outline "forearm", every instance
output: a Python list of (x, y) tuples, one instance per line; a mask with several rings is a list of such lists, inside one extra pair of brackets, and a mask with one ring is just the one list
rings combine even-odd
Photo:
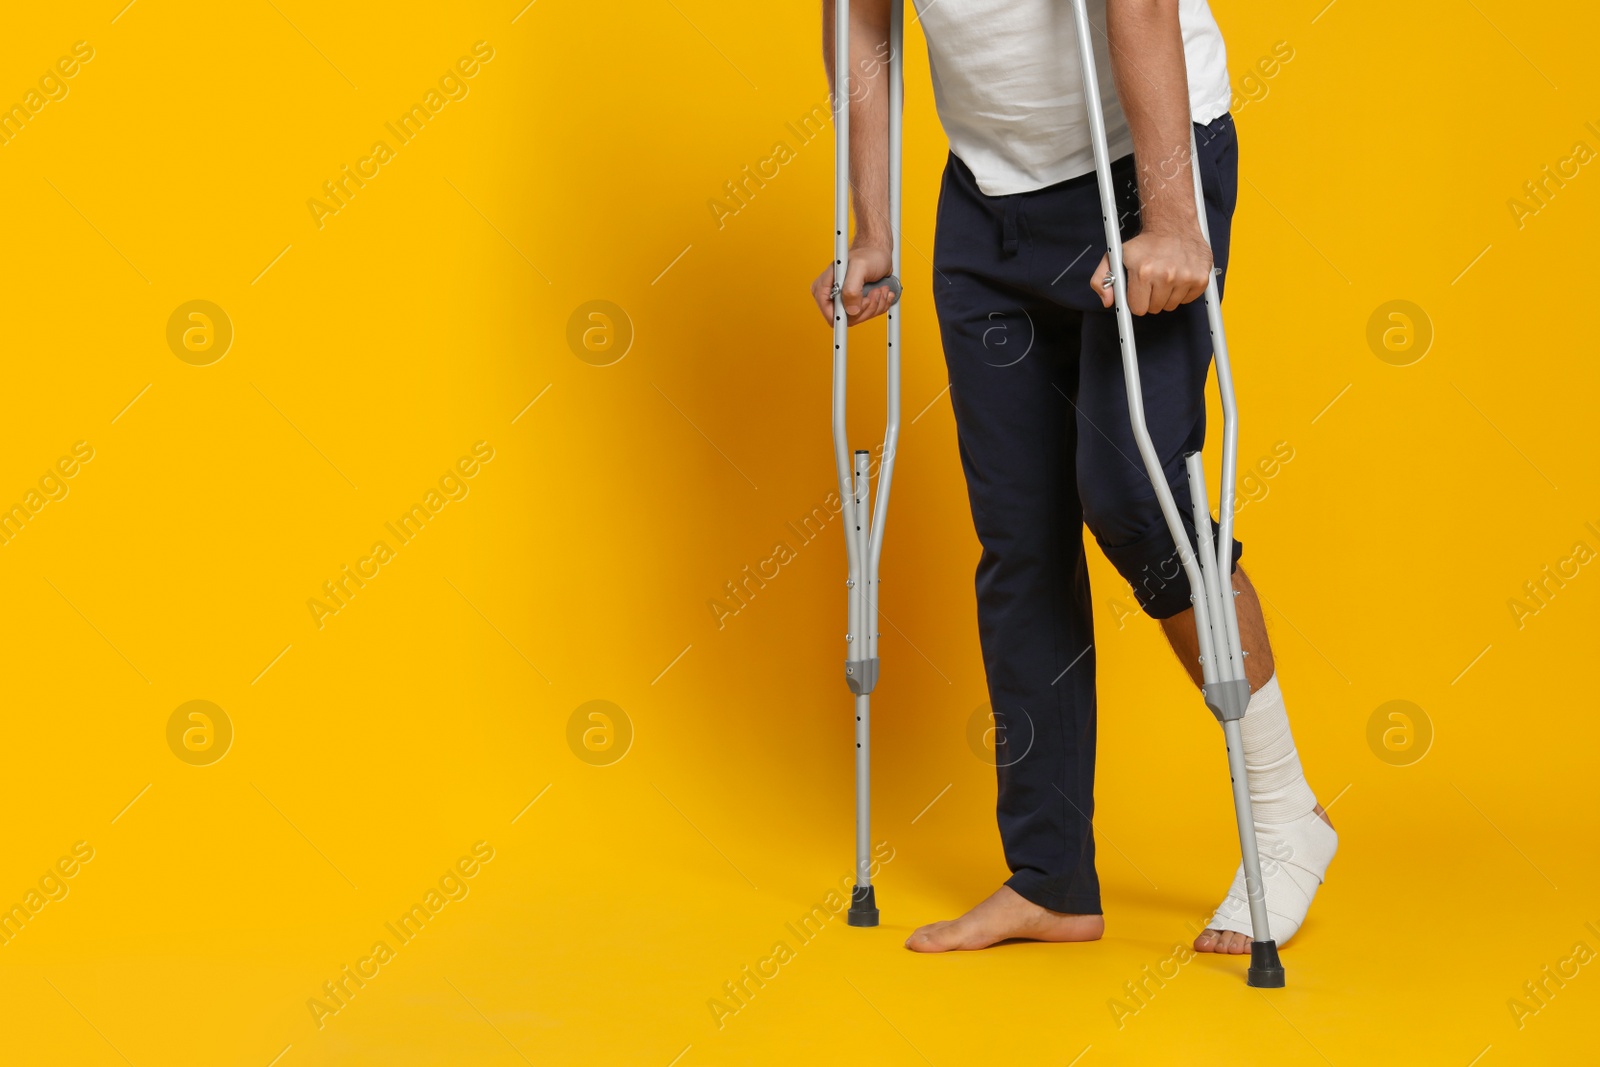
[(1108, 0), (1107, 24), (1113, 70), (1119, 99), (1130, 127), (1138, 173), (1142, 229), (1155, 234), (1191, 233), (1198, 226), (1191, 173), (1188, 81), (1177, 0)]
[[(850, 66), (848, 73), (850, 156), (852, 188), (856, 222), (855, 243), (889, 247), (892, 243), (889, 220), (888, 173), (888, 68), (885, 62), (889, 49), (889, 0), (850, 0)], [(823, 52), (831, 92), (840, 92), (839, 72), (835, 70), (835, 0), (823, 0)]]

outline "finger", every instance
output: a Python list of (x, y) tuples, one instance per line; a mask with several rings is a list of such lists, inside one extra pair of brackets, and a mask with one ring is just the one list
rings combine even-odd
[(1157, 277), (1151, 281), (1147, 307), (1150, 314), (1166, 310), (1173, 300), (1176, 290), (1171, 281), (1167, 278)]
[(883, 312), (882, 299), (882, 290), (873, 290), (864, 300), (862, 319), (869, 319), (877, 316)]
[(846, 316), (845, 321), (853, 326), (870, 316), (866, 313), (872, 303), (872, 293), (862, 294), (861, 300), (854, 310), (850, 310), (847, 303), (845, 308)]
[(878, 291), (863, 292), (857, 314), (857, 321), (863, 321), (872, 317), (876, 314), (876, 310), (879, 297)]
[(1146, 314), (1150, 306), (1151, 284), (1142, 266), (1129, 273), (1126, 282), (1128, 308), (1131, 314), (1138, 316)]
[(832, 281), (833, 273), (830, 267), (817, 280), (813, 286), (813, 295), (820, 312), (828, 324), (832, 325), (835, 312), (832, 294)]
[(816, 281), (816, 288), (818, 288), (818, 301), (822, 308), (822, 314), (827, 315), (827, 322), (834, 323), (834, 270), (830, 266)]
[(853, 320), (853, 323), (864, 322), (880, 315), (885, 311), (883, 290), (874, 290), (863, 297), (860, 311)]
[(848, 261), (842, 294), (845, 310), (851, 316), (857, 315), (861, 310), (863, 302), (862, 288), (865, 282), (865, 263), (858, 258)]
[(1206, 289), (1205, 283), (1203, 279), (1190, 279), (1174, 286), (1174, 305), (1167, 310), (1172, 310), (1177, 306), (1191, 302), (1205, 293)]
[(885, 314), (888, 310), (892, 303), (893, 293), (886, 287), (874, 291), (872, 295), (874, 299), (871, 314), (875, 316)]
[(887, 288), (880, 288), (873, 291), (867, 295), (865, 309), (861, 316), (863, 320), (873, 318), (885, 313), (888, 309), (892, 295)]
[(1108, 308), (1112, 307), (1115, 297), (1114, 290), (1108, 283), (1110, 279), (1110, 273), (1109, 253), (1102, 255), (1101, 261), (1091, 277), (1091, 288), (1099, 298), (1103, 307)]

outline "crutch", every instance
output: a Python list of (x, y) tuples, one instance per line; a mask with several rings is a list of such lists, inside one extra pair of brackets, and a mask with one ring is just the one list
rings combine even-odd
[(850, 193), (849, 110), (852, 77), (849, 44), (849, 0), (836, 0), (833, 114), (836, 135), (835, 232), (832, 428), (848, 561), (845, 679), (855, 702), (856, 835), (856, 879), (846, 920), (850, 926), (875, 927), (880, 921), (870, 869), (870, 696), (878, 677), (878, 575), (900, 420), (900, 314), (901, 114), (903, 99), (901, 0), (891, 0), (888, 76), (889, 88), (889, 221), (893, 244), (890, 276), (864, 286), (867, 291), (887, 286), (896, 298), (887, 313), (887, 414), (875, 505), (869, 500), (871, 456), (867, 450), (850, 451), (846, 418), (848, 327), (841, 292), (848, 265)]
[[(1185, 456), (1199, 557), (1191, 546), (1146, 425), (1131, 313), (1128, 308), (1122, 245), (1090, 25), (1085, 0), (1072, 0), (1086, 103), (1106, 238), (1131, 424), (1137, 445), (1189, 583), (1197, 632), (1205, 703), (1222, 725), (1226, 745), (1253, 932), (1248, 984), (1257, 987), (1283, 987), (1286, 977), (1270, 932), (1239, 724), (1249, 697), (1235, 607), (1231, 593), (1232, 531), (1238, 432), (1238, 421), (1215, 272), (1209, 277), (1204, 297), (1224, 418), (1222, 480), (1215, 544), (1201, 454), (1195, 451)], [(1191, 173), (1202, 236), (1210, 243), (1196, 147), (1190, 123)]]

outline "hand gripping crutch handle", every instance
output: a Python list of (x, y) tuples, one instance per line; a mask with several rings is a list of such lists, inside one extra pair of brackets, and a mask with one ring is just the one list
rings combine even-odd
[(887, 312), (886, 418), (883, 442), (878, 461), (876, 498), (871, 496), (872, 453), (849, 446), (847, 421), (848, 323), (841, 292), (849, 261), (850, 160), (849, 149), (852, 66), (849, 43), (849, 0), (835, 0), (833, 117), (835, 124), (835, 179), (833, 319), (833, 386), (832, 403), (834, 450), (848, 562), (845, 679), (853, 698), (855, 714), (855, 840), (856, 874), (847, 921), (850, 926), (877, 927), (879, 919), (872, 877), (870, 826), (870, 699), (878, 678), (878, 574), (900, 422), (900, 231), (903, 80), (903, 0), (890, 1), (889, 52), (885, 75), (888, 85), (888, 134), (889, 222), (892, 239), (890, 275), (863, 285), (863, 293), (889, 288), (894, 298)]
[[(1224, 589), (1231, 571), (1231, 513), (1237, 446), (1237, 419), (1215, 275), (1208, 279), (1205, 300), (1224, 413), (1222, 542), (1213, 549), (1210, 512), (1199, 455), (1189, 456), (1188, 465), (1199, 555), (1191, 542), (1146, 423), (1132, 315), (1127, 304), (1127, 283), (1095, 53), (1086, 0), (1071, 0), (1092, 146), (1108, 251), (1110, 283), (1115, 295), (1115, 313), (1133, 435), (1190, 587), (1206, 698), (1221, 723), (1227, 744), (1237, 824), (1254, 936), (1248, 978), (1250, 986), (1282, 987), (1285, 978), (1270, 932), (1239, 723), (1248, 693), (1231, 588)], [(1190, 161), (1199, 222), (1207, 241), (1206, 212), (1191, 124)]]
[[(862, 288), (862, 295), (864, 296), (879, 289), (888, 288), (893, 298), (892, 303), (897, 303), (902, 293), (902, 286), (897, 276), (891, 274), (875, 281), (866, 282)], [(839, 296), (840, 288), (836, 283), (829, 296)]]

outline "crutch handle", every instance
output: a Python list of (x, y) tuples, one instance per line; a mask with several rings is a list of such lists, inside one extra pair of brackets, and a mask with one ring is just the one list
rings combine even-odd
[[(865, 283), (862, 288), (862, 295), (864, 296), (876, 290), (888, 287), (893, 298), (892, 303), (897, 303), (902, 293), (902, 286), (897, 276), (891, 274), (881, 279)], [(840, 288), (836, 282), (829, 296), (834, 297), (838, 296)]]
[(896, 303), (902, 294), (902, 285), (895, 275), (891, 274), (881, 279), (863, 284), (863, 296), (880, 288), (888, 288)]

